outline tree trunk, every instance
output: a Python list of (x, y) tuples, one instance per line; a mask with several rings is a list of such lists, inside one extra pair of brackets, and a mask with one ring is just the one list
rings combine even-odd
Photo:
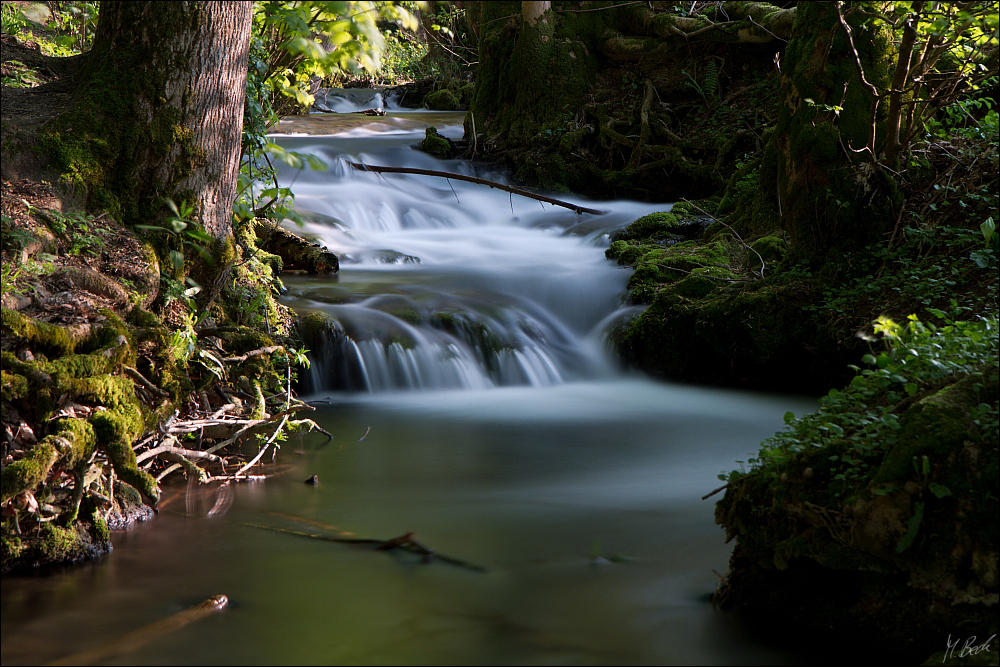
[(73, 109), (63, 116), (49, 141), (66, 169), (88, 188), (88, 205), (109, 209), (128, 224), (151, 223), (165, 215), (164, 198), (195, 204), (197, 220), (218, 240), (232, 236), (231, 208), (236, 192), (252, 12), (250, 2), (102, 2), (94, 44), (79, 78)]
[[(851, 3), (844, 13), (852, 30), (854, 49), (840, 23), (834, 2), (799, 3), (792, 38), (788, 43), (781, 66), (782, 83), (779, 112), (773, 140), (777, 155), (777, 189), (782, 223), (796, 251), (805, 258), (821, 261), (831, 249), (847, 249), (878, 240), (898, 210), (898, 189), (886, 172), (873, 161), (883, 143), (885, 112), (871, 92), (873, 87), (880, 95), (890, 88), (892, 48), (889, 32), (876, 20), (864, 25), (862, 9), (875, 3)], [(858, 61), (864, 72), (864, 82), (858, 74)]]

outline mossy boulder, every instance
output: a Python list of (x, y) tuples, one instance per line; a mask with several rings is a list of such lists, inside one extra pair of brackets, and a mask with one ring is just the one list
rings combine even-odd
[(451, 90), (446, 88), (444, 89), (429, 93), (424, 98), (424, 105), (428, 110), (451, 111), (459, 110), (461, 103), (460, 98)]
[(40, 567), (84, 561), (109, 553), (111, 548), (107, 525), (98, 512), (91, 512), (86, 521), (75, 522), (69, 527), (63, 527), (50, 522), (39, 524), (36, 534), (15, 536), (5, 534), (0, 542), (0, 569), (3, 573), (36, 570)]
[[(738, 544), (716, 599), (724, 608), (740, 608), (767, 615), (779, 624), (791, 623), (822, 631), (835, 627), (840, 634), (889, 646), (911, 662), (920, 662), (936, 650), (957, 627), (967, 628), (965, 635), (981, 635), (984, 639), (998, 631), (998, 525), (993, 498), (1000, 497), (1000, 459), (996, 416), (1000, 402), (998, 371), (994, 363), (938, 382), (917, 400), (901, 402), (898, 429), (883, 429), (879, 438), (862, 441), (871, 465), (852, 460), (846, 466), (855, 473), (844, 475), (846, 454), (857, 456), (857, 443), (835, 438), (823, 445), (802, 441), (800, 453), (780, 459), (769, 457), (767, 466), (730, 477), (728, 489), (716, 508), (716, 520)], [(876, 394), (866, 399), (874, 403), (887, 398)]]
[(816, 341), (820, 334), (810, 317), (803, 317), (803, 309), (813, 299), (814, 287), (809, 281), (748, 283), (732, 281), (733, 274), (724, 267), (692, 268), (689, 275), (680, 274), (670, 284), (638, 285), (634, 289), (644, 298), (652, 292), (651, 303), (645, 311), (615, 332), (614, 341), (625, 359), (635, 366), (659, 376), (680, 380), (787, 390), (790, 386), (813, 389), (827, 382), (832, 373), (824, 362), (811, 353), (809, 341)]
[(623, 229), (616, 232), (612, 235), (612, 240), (654, 239), (661, 238), (666, 235), (676, 233), (680, 223), (678, 216), (669, 212), (658, 212), (643, 216)]
[(453, 157), (455, 152), (453, 144), (447, 138), (440, 135), (433, 125), (425, 129), (425, 137), (419, 145), (419, 149), (431, 155), (440, 159), (449, 159)]

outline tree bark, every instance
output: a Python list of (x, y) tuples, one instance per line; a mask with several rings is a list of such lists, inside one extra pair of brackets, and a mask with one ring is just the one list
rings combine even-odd
[(89, 165), (74, 165), (82, 174), (93, 203), (114, 209), (126, 223), (148, 222), (164, 215), (164, 198), (193, 203), (206, 230), (219, 240), (231, 237), (231, 208), (236, 192), (252, 12), (250, 2), (102, 2), (94, 44), (78, 82), (75, 109), (65, 116), (64, 133), (82, 133), (73, 140), (88, 139)]
[[(887, 30), (875, 22), (864, 25), (862, 12), (846, 12), (853, 36), (853, 50), (832, 2), (799, 3), (793, 33), (781, 65), (782, 80), (779, 113), (771, 146), (776, 153), (778, 203), (782, 223), (796, 252), (805, 258), (821, 261), (832, 249), (847, 249), (876, 241), (897, 211), (898, 187), (874, 159), (884, 142), (884, 112), (871, 90), (882, 96), (891, 84), (892, 44)], [(875, 3), (850, 3), (856, 10)], [(858, 61), (865, 75), (863, 80), (858, 76)]]

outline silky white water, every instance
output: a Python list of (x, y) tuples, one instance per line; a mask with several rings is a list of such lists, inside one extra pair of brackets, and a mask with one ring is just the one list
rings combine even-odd
[[(169, 489), (158, 517), (114, 538), (116, 551), (104, 560), (41, 577), (5, 578), (0, 603), (3, 665), (39, 663), (97, 645), (221, 592), (230, 597), (231, 608), (116, 659), (111, 664), (384, 664), (800, 664), (829, 658), (788, 639), (764, 642), (737, 619), (714, 610), (708, 600), (732, 550), (713, 521), (713, 501), (699, 498), (719, 485), (717, 473), (737, 467), (781, 424), (785, 411), (800, 413), (815, 406), (804, 399), (663, 383), (622, 370), (605, 340), (611, 324), (638, 311), (622, 305), (628, 271), (603, 258), (609, 232), (667, 204), (589, 202), (609, 213), (585, 216), (485, 187), (430, 177), (356, 172), (346, 162), (436, 169), (504, 180), (500, 170), (432, 158), (413, 149), (430, 123), (446, 136), (461, 137), (462, 114), (391, 110), (386, 118), (327, 113), (284, 121), (273, 138), (287, 149), (313, 153), (329, 163), (330, 171), (282, 171), (308, 221), (301, 229), (343, 257), (339, 275), (285, 277), (286, 303), (300, 312), (321, 311), (342, 324), (345, 334), (311, 351), (312, 370), (302, 372), (303, 391), (319, 408), (310, 415), (335, 437), (291, 436), (277, 457), (285, 475), (260, 484), (237, 486), (229, 514), (214, 518), (180, 486)], [(424, 545), (487, 569), (484, 573), (260, 529), (257, 524), (318, 532), (317, 523), (382, 540), (413, 530)], [(327, 108), (366, 109), (365, 93), (326, 96)], [(316, 473), (319, 485), (302, 484)]]

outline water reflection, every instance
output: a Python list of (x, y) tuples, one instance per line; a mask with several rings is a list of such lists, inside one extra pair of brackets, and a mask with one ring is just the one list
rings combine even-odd
[[(292, 119), (280, 127), (286, 147), (315, 152), (330, 161), (331, 171), (294, 175), (300, 205), (315, 212), (305, 229), (350, 258), (339, 277), (290, 277), (288, 303), (299, 310), (322, 310), (341, 321), (363, 369), (338, 386), (332, 349), (317, 356), (312, 398), (322, 403), (314, 418), (335, 437), (328, 443), (318, 436), (287, 443), (280, 456), (285, 476), (232, 488), (230, 511), (210, 517), (211, 498), (191, 499), (184, 484), (167, 490), (164, 508), (154, 520), (115, 537), (115, 553), (101, 561), (42, 577), (5, 578), (0, 599), (0, 656), (4, 665), (44, 662), (101, 644), (221, 592), (229, 596), (230, 607), (108, 664), (214, 663), (683, 664), (798, 664), (818, 657), (763, 645), (706, 602), (731, 551), (712, 519), (713, 503), (698, 499), (781, 424), (783, 413), (813, 408), (800, 399), (668, 385), (626, 375), (609, 358), (604, 335), (610, 322), (636, 312), (620, 305), (627, 274), (602, 257), (608, 232), (659, 206), (613, 201), (607, 215), (585, 218), (485, 189), (420, 177), (388, 177), (348, 171), (344, 158), (443, 166), (411, 148), (428, 123), (460, 135), (461, 114), (401, 113), (378, 119), (342, 114)], [(386, 539), (411, 530), (429, 547), (487, 568), (487, 574), (259, 528), (259, 524), (314, 532), (317, 522), (363, 537)], [(419, 258), (420, 262), (386, 262), (387, 250)], [(446, 169), (475, 171), (478, 167), (453, 161)]]

